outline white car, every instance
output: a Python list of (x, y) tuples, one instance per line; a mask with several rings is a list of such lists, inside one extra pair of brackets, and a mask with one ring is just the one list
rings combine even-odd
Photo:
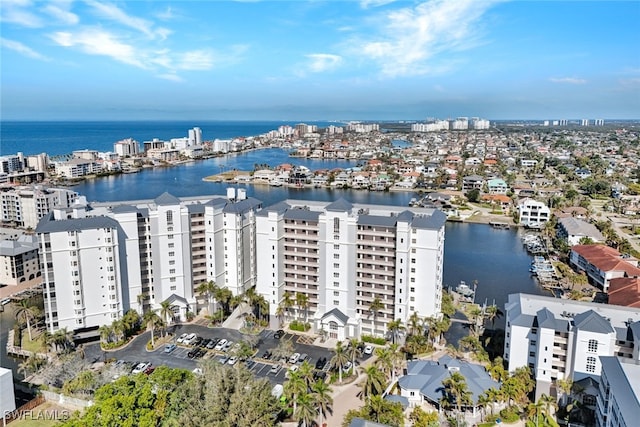
[(289, 359), (289, 363), (291, 364), (295, 364), (299, 359), (300, 358), (300, 354), (298, 353), (294, 353)]
[(364, 354), (365, 354), (369, 355), (373, 353), (373, 346), (371, 345), (366, 345), (364, 349)]
[(183, 341), (182, 343), (186, 345), (190, 345), (196, 340), (197, 336), (195, 333), (192, 333), (188, 335), (187, 336)]
[(182, 333), (178, 339), (177, 338), (177, 343), (183, 343), (184, 341), (188, 336), (188, 334), (187, 333), (183, 333), (183, 335)]
[(132, 374), (138, 374), (144, 372), (147, 368), (151, 366), (151, 365), (152, 364), (148, 363), (141, 362), (136, 365), (132, 371)]
[(298, 371), (299, 367), (298, 365), (294, 365), (289, 368), (289, 369), (286, 373), (285, 377), (288, 378), (290, 377), (290, 373), (294, 373), (294, 372)]
[(227, 343), (227, 340), (225, 339), (221, 339), (216, 345), (214, 348), (214, 350), (218, 351), (222, 351), (222, 350)]
[(231, 365), (235, 365), (238, 359), (238, 357), (237, 356), (233, 356), (229, 359), (228, 364)]

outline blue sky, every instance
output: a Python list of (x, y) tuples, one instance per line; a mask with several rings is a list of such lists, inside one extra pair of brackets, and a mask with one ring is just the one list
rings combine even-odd
[(1, 82), (1, 115), (3, 120), (113, 119), (286, 120), (415, 119), (478, 116), (490, 119), (617, 118), (640, 119), (640, 1), (492, 1), (472, 0), (400, 1), (378, 0), (346, 1), (70, 1), (1, 0), (0, 4)]

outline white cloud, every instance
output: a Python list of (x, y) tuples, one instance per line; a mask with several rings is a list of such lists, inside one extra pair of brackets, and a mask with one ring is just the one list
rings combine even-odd
[(88, 54), (106, 56), (118, 61), (141, 68), (148, 68), (140, 59), (140, 57), (133, 46), (119, 41), (115, 35), (101, 29), (93, 28), (89, 28), (74, 33), (68, 32), (57, 32), (50, 35), (50, 38), (56, 43), (64, 47), (77, 47), (83, 52)]
[(442, 64), (441, 54), (470, 49), (479, 44), (482, 16), (496, 1), (459, 0), (455, 1), (443, 0), (431, 0), (422, 3), (417, 6), (398, 9), (384, 13), (375, 24), (380, 29), (380, 34), (374, 37), (365, 36), (360, 39), (354, 39), (349, 42), (353, 55), (361, 55), (379, 64), (383, 75), (392, 77), (406, 75), (416, 75), (438, 73), (448, 69), (447, 64)]
[(176, 68), (183, 70), (208, 70), (212, 68), (214, 64), (214, 56), (212, 52), (207, 50), (196, 50), (182, 53), (178, 56)]
[(34, 59), (47, 61), (51, 59), (43, 55), (27, 46), (17, 41), (6, 39), (4, 38), (0, 38), (0, 46), (7, 49), (12, 50), (21, 54), (24, 56)]
[(342, 57), (337, 55), (329, 54), (318, 53), (316, 54), (309, 54), (305, 56), (309, 59), (309, 63), (307, 65), (307, 70), (311, 72), (323, 72), (332, 70), (338, 67), (342, 62)]
[(361, 8), (365, 9), (371, 7), (377, 7), (392, 3), (397, 0), (361, 0), (360, 3)]
[(578, 85), (587, 83), (587, 80), (579, 78), (569, 77), (564, 77), (560, 78), (550, 78), (549, 80), (554, 83), (562, 83)]
[(79, 20), (79, 16), (60, 6), (69, 6), (69, 3), (57, 2), (59, 3), (50, 3), (45, 6), (42, 10), (44, 12), (58, 20), (61, 23), (68, 25), (74, 25), (78, 24)]
[(164, 39), (171, 32), (167, 29), (159, 28), (155, 29), (153, 23), (145, 19), (128, 15), (120, 8), (113, 4), (107, 3), (103, 3), (93, 0), (86, 0), (87, 4), (94, 8), (101, 16), (143, 33), (151, 38), (155, 38), (158, 37)]
[(177, 82), (182, 82), (184, 81), (181, 77), (176, 74), (168, 73), (164, 73), (166, 74), (160, 74), (156, 75), (156, 77), (167, 80)]
[(38, 28), (43, 26), (44, 24), (43, 20), (38, 16), (27, 10), (23, 9), (31, 5), (29, 1), (22, 1), (8, 0), (10, 1), (3, 0), (2, 5), (0, 8), (0, 21), (19, 25), (30, 28)]

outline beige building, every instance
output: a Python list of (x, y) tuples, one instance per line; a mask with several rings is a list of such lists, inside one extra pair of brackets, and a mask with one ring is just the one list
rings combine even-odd
[(41, 276), (39, 253), (39, 243), (36, 236), (28, 235), (22, 235), (16, 240), (4, 240), (0, 242), (0, 284), (4, 285), (15, 286), (25, 282), (31, 281)]

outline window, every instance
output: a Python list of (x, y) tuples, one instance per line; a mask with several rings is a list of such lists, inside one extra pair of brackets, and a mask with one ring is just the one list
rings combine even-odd
[(596, 361), (595, 357), (589, 356), (588, 358), (587, 356), (586, 371), (590, 373), (594, 373), (596, 368)]
[(339, 250), (340, 246), (341, 245), (335, 244), (334, 245), (334, 250)]
[(169, 265), (175, 265), (175, 260), (170, 260), (169, 263)]
[(170, 269), (169, 272), (171, 274), (175, 274), (176, 269), (175, 271), (175, 269)]
[(335, 217), (334, 220), (334, 233), (339, 233), (340, 231), (340, 219), (337, 217)]
[(537, 334), (537, 328), (532, 328), (531, 333), (533, 334)]
[(339, 255), (340, 254), (337, 253), (333, 254), (333, 258), (337, 260), (338, 258), (339, 260)]
[(333, 294), (335, 294), (333, 295), (337, 297), (341, 295), (340, 294), (339, 291), (334, 291)]
[(174, 285), (170, 287), (170, 290), (175, 291), (177, 287)]
[(175, 256), (175, 252), (172, 251), (167, 254), (171, 257)]
[(168, 224), (172, 224), (173, 222), (173, 212), (171, 211), (167, 211), (166, 214), (166, 219)]
[(593, 353), (597, 352), (598, 348), (598, 342), (599, 341), (592, 339), (588, 341), (588, 351)]
[(174, 237), (174, 235), (172, 234), (170, 234), (168, 235), (167, 236), (168, 239), (173, 239)]
[(412, 264), (415, 264), (416, 263), (416, 259), (414, 258), (412, 258), (411, 261)]
[(340, 268), (340, 267), (339, 263), (334, 263), (333, 266), (335, 268)]
[(535, 346), (537, 345), (537, 341), (533, 340), (531, 342), (530, 340), (530, 344), (531, 346)]
[(529, 357), (535, 357), (535, 352), (531, 351), (530, 353), (529, 351)]
[(175, 243), (174, 245), (174, 243), (169, 243), (168, 246), (168, 248), (174, 248)]
[(334, 281), (333, 284), (334, 286), (339, 287), (340, 283), (338, 281)]
[(334, 278), (339, 278), (339, 272), (334, 272), (333, 275)]
[(333, 301), (333, 305), (334, 305), (338, 306), (339, 304), (339, 300), (335, 300)]
[(176, 280), (176, 278), (175, 277), (171, 277), (170, 280), (170, 282), (175, 282)]
[(415, 292), (415, 287), (411, 287), (410, 290), (410, 292)]

